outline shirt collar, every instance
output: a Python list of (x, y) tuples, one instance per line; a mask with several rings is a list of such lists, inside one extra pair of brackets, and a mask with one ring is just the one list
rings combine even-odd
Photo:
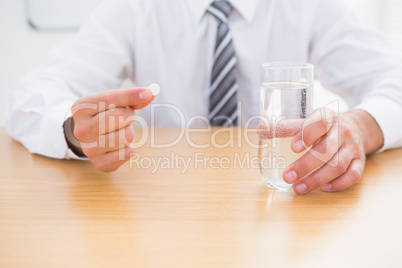
[[(260, 0), (228, 0), (238, 12), (245, 18), (247, 22), (251, 23), (253, 19), (258, 7)], [(208, 7), (214, 0), (186, 0), (191, 13), (194, 18), (196, 22), (199, 22), (205, 13)]]

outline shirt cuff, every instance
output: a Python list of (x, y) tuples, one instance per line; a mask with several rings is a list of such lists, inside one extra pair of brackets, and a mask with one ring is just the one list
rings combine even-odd
[(76, 155), (69, 149), (64, 135), (63, 126), (64, 121), (71, 115), (70, 109), (75, 100), (66, 100), (53, 106), (47, 111), (43, 119), (40, 134), (40, 140), (37, 145), (36, 151), (48, 157), (56, 158), (61, 159), (76, 159), (85, 160), (89, 158), (84, 157), (79, 157)]
[(398, 124), (398, 123), (402, 117), (402, 106), (394, 101), (389, 99), (388, 97), (382, 96), (371, 96), (363, 101), (364, 102), (357, 106), (352, 109), (361, 109), (366, 111), (376, 120), (382, 131), (384, 136), (384, 145), (377, 153), (385, 151), (385, 150), (397, 148), (402, 146), (402, 128)]
[(65, 159), (69, 159), (84, 160), (89, 160), (89, 158), (87, 157), (82, 157), (78, 156), (68, 148), (65, 156)]

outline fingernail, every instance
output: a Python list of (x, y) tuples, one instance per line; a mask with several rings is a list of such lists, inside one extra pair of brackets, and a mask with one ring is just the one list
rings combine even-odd
[(150, 99), (152, 95), (151, 94), (148, 90), (146, 90), (142, 91), (139, 95), (140, 99), (144, 101), (148, 100)]
[(290, 171), (286, 173), (285, 176), (285, 181), (290, 184), (291, 184), (297, 179), (297, 175), (295, 171)]
[(332, 185), (330, 183), (326, 183), (328, 184), (323, 185), (321, 189), (322, 189), (322, 191), (328, 192), (332, 191)]
[(299, 194), (304, 194), (307, 189), (307, 188), (306, 184), (302, 183), (301, 183), (295, 186), (295, 192)]
[(294, 144), (294, 149), (297, 151), (303, 151), (305, 148), (304, 142), (301, 140), (297, 142)]

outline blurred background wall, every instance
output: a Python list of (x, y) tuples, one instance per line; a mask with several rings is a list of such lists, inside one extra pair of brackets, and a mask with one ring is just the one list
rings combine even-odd
[[(27, 5), (30, 2), (26, 0), (0, 0), (0, 127), (4, 126), (4, 106), (8, 93), (19, 78), (32, 69), (39, 65), (52, 48), (64, 40), (73, 36), (76, 32), (78, 28), (70, 27), (64, 27), (61, 29), (51, 29), (35, 30), (28, 24), (27, 13)], [(78, 10), (74, 22), (85, 20), (85, 16), (90, 10), (95, 8), (102, 0), (79, 0), (83, 2), (87, 1), (90, 4), (82, 5), (76, 5)], [(60, 1), (61, 11), (66, 10), (63, 6), (68, 1), (71, 3), (70, 8), (79, 1), (69, 0), (50, 0), (55, 3)], [(36, 1), (40, 5), (47, 4), (46, 2)]]
[[(47, 53), (57, 44), (74, 35), (78, 29), (74, 25), (85, 20), (86, 14), (104, 0), (0, 0), (0, 127), (4, 125), (4, 106), (8, 93), (19, 78), (24, 74), (42, 62)], [(402, 52), (402, 0), (348, 0), (347, 2), (360, 13), (364, 21), (370, 26), (382, 32)], [(315, 102), (319, 105), (338, 99), (338, 97), (321, 88), (318, 82), (316, 86)], [(61, 13), (42, 21), (40, 12), (46, 9), (62, 10)], [(40, 27), (46, 29), (36, 30), (30, 27), (28, 23), (27, 15), (33, 16), (34, 22)], [(58, 18), (62, 24), (45, 28), (51, 23), (52, 18), (56, 23)], [(74, 19), (70, 21), (65, 21), (70, 15), (74, 13)], [(341, 110), (346, 109), (346, 105), (341, 100)]]

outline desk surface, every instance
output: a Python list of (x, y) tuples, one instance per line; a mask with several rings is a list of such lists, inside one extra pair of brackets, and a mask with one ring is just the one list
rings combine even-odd
[[(369, 157), (361, 183), (343, 192), (330, 194), (317, 191), (305, 196), (297, 196), (291, 191), (284, 192), (269, 190), (264, 184), (257, 168), (237, 165), (232, 161), (238, 153), (241, 159), (248, 156), (252, 159), (257, 156), (257, 151), (234, 132), (234, 139), (243, 143), (219, 150), (213, 148), (195, 149), (185, 138), (171, 148), (151, 148), (150, 141), (137, 150), (143, 161), (136, 157), (116, 172), (108, 174), (96, 171), (88, 161), (56, 160), (28, 153), (24, 147), (7, 136), (5, 129), (0, 129), (0, 267), (270, 267), (389, 267), (395, 267), (399, 264), (402, 246), (402, 150), (394, 150)], [(178, 129), (156, 129), (153, 142), (159, 145), (174, 141), (178, 134)], [(191, 143), (202, 144), (211, 142), (211, 133), (197, 134), (191, 133)], [(210, 163), (204, 167), (200, 161), (216, 156), (220, 159), (228, 157), (230, 163), (224, 161), (222, 169)], [(180, 156), (191, 160), (188, 170), (178, 167), (166, 166)], [(230, 132), (215, 133), (213, 140), (222, 145), (227, 141)], [(151, 157), (165, 161), (165, 166), (154, 172), (150, 162)], [(251, 140), (255, 143), (256, 135), (251, 133)], [(137, 137), (147, 137), (138, 133)]]

